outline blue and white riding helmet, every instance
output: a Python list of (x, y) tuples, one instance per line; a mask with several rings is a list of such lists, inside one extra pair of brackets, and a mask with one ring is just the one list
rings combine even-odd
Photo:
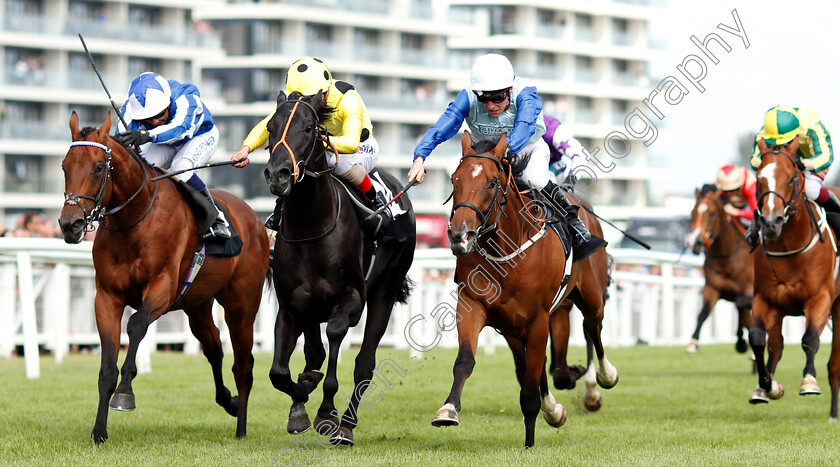
[(149, 72), (144, 72), (132, 81), (130, 85), (127, 111), (133, 120), (143, 120), (153, 117), (157, 115), (170, 105), (171, 95), (171, 89), (167, 80), (157, 73)]

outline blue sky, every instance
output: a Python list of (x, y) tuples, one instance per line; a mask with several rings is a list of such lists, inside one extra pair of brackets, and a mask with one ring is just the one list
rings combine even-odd
[[(840, 6), (828, 1), (807, 0), (798, 2), (766, 1), (720, 1), (694, 2), (671, 0), (658, 19), (651, 22), (653, 37), (665, 40), (666, 47), (651, 64), (651, 90), (666, 76), (674, 76), (689, 84), (676, 68), (689, 54), (704, 55), (689, 39), (693, 35), (702, 41), (709, 33), (716, 32), (732, 49), (728, 53), (715, 44), (709, 46), (721, 62), (715, 65), (706, 56), (707, 75), (700, 84), (707, 89), (702, 93), (692, 86), (679, 104), (660, 106), (665, 118), (657, 123), (659, 135), (649, 148), (650, 157), (666, 164), (672, 171), (670, 179), (653, 181), (651, 185), (653, 195), (674, 194), (691, 195), (694, 187), (713, 180), (718, 167), (737, 158), (737, 138), (741, 133), (760, 130), (766, 109), (780, 103), (812, 109), (820, 116), (830, 132), (840, 132), (840, 97), (840, 60), (832, 47), (840, 41), (836, 23)], [(739, 37), (716, 28), (721, 23), (734, 28), (733, 9), (737, 11), (750, 45), (747, 49)], [(748, 154), (740, 159), (743, 166), (748, 166)], [(834, 167), (828, 177), (834, 176), (838, 168)]]

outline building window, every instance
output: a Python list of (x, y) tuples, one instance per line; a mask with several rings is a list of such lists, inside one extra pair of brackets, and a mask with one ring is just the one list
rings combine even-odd
[(492, 8), (491, 15), (491, 35), (506, 34), (515, 34), (515, 7), (509, 6), (498, 6)]
[(5, 157), (5, 169), (4, 192), (11, 193), (36, 193), (44, 191), (42, 172), (43, 158), (40, 156), (7, 154)]
[(45, 55), (43, 50), (7, 47), (5, 50), (5, 62), (6, 76), (10, 84), (36, 86), (43, 86), (46, 82), (46, 74), (44, 70)]
[(158, 59), (135, 57), (129, 57), (128, 62), (128, 72), (131, 79), (147, 71), (159, 72), (162, 68), (162, 61)]

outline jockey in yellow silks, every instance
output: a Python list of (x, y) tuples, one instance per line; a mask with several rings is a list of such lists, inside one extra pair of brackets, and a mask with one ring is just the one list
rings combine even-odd
[[(366, 107), (360, 95), (350, 83), (333, 79), (331, 73), (325, 63), (319, 59), (311, 57), (304, 57), (293, 63), (289, 68), (286, 80), (286, 96), (296, 91), (305, 96), (312, 96), (323, 90), (326, 101), (326, 105), (334, 110), (330, 115), (319, 123), (325, 126), (329, 135), (329, 141), (340, 155), (336, 164), (336, 155), (327, 150), (328, 164), (335, 167), (335, 174), (358, 188), (365, 194), (369, 207), (374, 211), (387, 204), (381, 194), (377, 195), (368, 173), (374, 168), (379, 156), (379, 146), (372, 133), (373, 127)], [(267, 124), (275, 112), (272, 112), (252, 129), (245, 139), (241, 149), (230, 158), (237, 162), (236, 167), (244, 167), (248, 162), (247, 156), (251, 152), (267, 143), (269, 134)], [(273, 214), (266, 222), (266, 227), (276, 229), (275, 219), (280, 218)], [(391, 213), (386, 209), (380, 214), (383, 218), (383, 225), (390, 220), (385, 218)]]
[[(830, 134), (815, 112), (807, 109), (782, 105), (778, 105), (765, 112), (764, 125), (756, 135), (753, 154), (750, 161), (753, 169), (757, 170), (761, 163), (761, 154), (757, 144), (763, 139), (768, 148), (774, 145), (784, 145), (798, 137), (799, 147), (797, 153), (804, 166), (805, 192), (808, 199), (815, 201), (828, 211), (840, 213), (840, 200), (822, 185), (833, 159), (833, 150)], [(754, 245), (758, 239), (758, 230), (754, 219), (753, 224), (747, 233), (748, 241)]]

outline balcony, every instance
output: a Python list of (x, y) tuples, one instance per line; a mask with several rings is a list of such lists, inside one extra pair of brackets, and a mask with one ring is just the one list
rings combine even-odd
[(545, 39), (550, 38), (557, 39), (562, 38), (566, 35), (566, 30), (565, 26), (556, 25), (552, 24), (537, 24), (535, 29), (535, 33), (538, 38)]
[(61, 20), (47, 18), (41, 15), (17, 14), (3, 17), (3, 31), (49, 35), (60, 34), (66, 36), (75, 36), (80, 32), (87, 37), (92, 37), (124, 41), (163, 44), (214, 49), (222, 46), (218, 35), (211, 33), (199, 33), (188, 28), (181, 31), (174, 31), (170, 28), (153, 26), (127, 25), (105, 22), (73, 19)]
[(3, 180), (3, 187), (2, 192), (12, 194), (21, 194), (36, 193), (40, 194), (47, 193), (51, 194), (58, 193), (63, 193), (64, 185), (64, 179), (55, 177), (44, 177), (39, 175), (26, 177), (19, 177), (12, 175), (6, 175)]
[(38, 144), (32, 142), (43, 141), (66, 141), (69, 145), (70, 139), (70, 133), (66, 124), (50, 124), (38, 121), (10, 121), (3, 119), (0, 123), (0, 140), (24, 140), (32, 144)]

